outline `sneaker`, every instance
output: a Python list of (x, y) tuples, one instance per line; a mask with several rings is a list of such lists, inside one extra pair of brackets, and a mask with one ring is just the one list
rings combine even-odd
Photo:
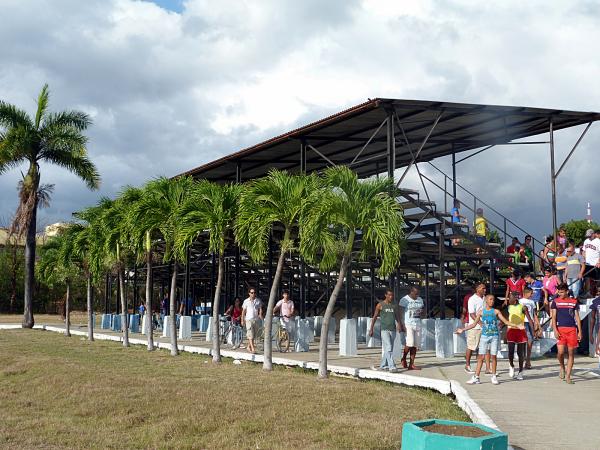
[(515, 372), (514, 367), (510, 366), (512, 367), (509, 367), (509, 376), (510, 378), (514, 378), (514, 374)]
[(498, 386), (499, 382), (496, 375), (492, 375), (491, 379), (491, 383)]
[(480, 380), (478, 376), (473, 375), (470, 380), (469, 379), (466, 383), (471, 385), (474, 384), (480, 384)]
[(516, 379), (521, 381), (522, 379), (523, 381), (523, 374), (520, 370), (517, 375)]
[(397, 368), (393, 368), (389, 369), (389, 372), (392, 373), (398, 373), (399, 371), (399, 369)]
[(470, 366), (465, 366), (464, 371), (469, 374), (473, 374), (475, 373), (471, 368)]
[(376, 371), (383, 371), (387, 369), (375, 366), (371, 366), (370, 369)]

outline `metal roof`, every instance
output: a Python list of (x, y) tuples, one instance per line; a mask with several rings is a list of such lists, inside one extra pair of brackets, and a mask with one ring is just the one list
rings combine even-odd
[[(218, 181), (235, 181), (239, 166), (244, 180), (263, 176), (272, 168), (284, 169), (292, 172), (300, 171), (300, 147), (302, 141), (309, 145), (306, 155), (306, 172), (321, 170), (332, 163), (349, 165), (362, 177), (387, 171), (387, 135), (385, 121), (392, 113), (396, 146), (395, 168), (407, 166), (425, 138), (431, 133), (420, 153), (417, 162), (427, 161), (443, 156), (496, 144), (504, 144), (516, 139), (548, 133), (551, 119), (554, 131), (599, 120), (600, 113), (523, 107), (377, 98), (366, 102), (211, 162), (181, 174)], [(437, 125), (431, 130), (437, 118)]]

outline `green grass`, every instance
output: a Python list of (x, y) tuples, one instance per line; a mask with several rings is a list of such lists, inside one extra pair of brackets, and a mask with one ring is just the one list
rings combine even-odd
[(216, 366), (203, 356), (183, 354), (173, 359), (166, 351), (147, 352), (144, 347), (122, 348), (118, 343), (102, 341), (90, 343), (79, 337), (68, 337), (50, 332), (23, 330), (0, 331), (0, 446), (4, 448), (353, 448), (400, 448), (402, 422), (432, 417), (468, 421), (465, 414), (448, 398), (433, 392), (371, 381), (367, 382), (336, 378), (317, 380), (315, 374), (295, 369), (277, 368), (271, 373), (264, 372), (260, 365), (245, 362), (235, 366), (229, 361)]

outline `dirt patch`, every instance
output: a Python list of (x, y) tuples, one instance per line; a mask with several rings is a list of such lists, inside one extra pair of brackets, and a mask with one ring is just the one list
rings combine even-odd
[(444, 424), (433, 424), (420, 427), (425, 431), (435, 433), (449, 435), (453, 436), (474, 437), (483, 437), (488, 436), (491, 434), (477, 427), (469, 426), (443, 425)]

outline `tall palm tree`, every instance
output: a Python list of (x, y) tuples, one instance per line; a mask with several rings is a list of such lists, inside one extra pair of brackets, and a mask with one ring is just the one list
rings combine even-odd
[(155, 241), (153, 234), (157, 235), (157, 230), (153, 230), (145, 227), (142, 220), (144, 212), (142, 205), (145, 196), (151, 195), (146, 184), (139, 192), (139, 197), (132, 201), (127, 211), (127, 222), (137, 254), (141, 256), (146, 265), (145, 300), (145, 307), (147, 316), (145, 332), (147, 337), (147, 351), (154, 351), (154, 341), (151, 316), (153, 308), (152, 303), (153, 269), (153, 252)]
[(32, 308), (35, 279), (35, 265), (37, 209), (41, 174), (40, 169), (40, 162), (53, 164), (63, 167), (75, 174), (85, 182), (90, 189), (98, 189), (100, 178), (96, 168), (88, 157), (86, 148), (87, 138), (83, 133), (91, 123), (89, 116), (81, 111), (63, 111), (55, 114), (48, 111), (49, 101), (49, 92), (48, 85), (44, 85), (38, 97), (35, 117), (31, 117), (22, 109), (0, 100), (0, 173), (24, 163), (28, 165), (27, 172), (22, 181), (19, 194), (19, 203), (12, 228), (19, 230), (26, 235), (25, 250), (24, 306), (23, 327), (33, 328), (34, 320)]
[(241, 185), (226, 184), (222, 185), (204, 180), (194, 184), (180, 212), (180, 232), (175, 244), (177, 252), (182, 259), (187, 249), (201, 233), (208, 232), (209, 240), (209, 252), (216, 254), (218, 262), (218, 276), (212, 304), (212, 312), (213, 316), (211, 333), (212, 337), (213, 356), (212, 360), (216, 363), (221, 363), (219, 329), (219, 305), (224, 274), (224, 255), (228, 238), (232, 232), (237, 212), (237, 200), (242, 190)]
[(194, 183), (192, 177), (183, 177), (172, 179), (161, 177), (151, 181), (145, 186), (144, 193), (140, 199), (138, 208), (139, 220), (139, 230), (145, 233), (149, 232), (150, 234), (159, 233), (164, 243), (164, 261), (172, 264), (172, 270), (170, 290), (170, 313), (169, 317), (170, 327), (171, 355), (178, 356), (176, 321), (176, 294), (178, 267), (183, 260), (180, 253), (174, 251), (174, 246), (177, 241), (181, 225), (180, 220), (180, 211)]
[(238, 216), (235, 228), (236, 238), (242, 248), (246, 250), (254, 261), (260, 262), (265, 259), (268, 249), (269, 234), (277, 235), (274, 231), (275, 227), (283, 227), (283, 236), (278, 240), (279, 248), (279, 254), (276, 270), (270, 291), (266, 312), (264, 327), (264, 355), (263, 370), (272, 371), (272, 322), (273, 310), (278, 292), (286, 252), (293, 249), (295, 232), (307, 194), (316, 180), (314, 176), (298, 175), (291, 175), (286, 172), (272, 169), (267, 176), (250, 182), (241, 194)]
[(102, 199), (99, 205), (102, 209), (99, 220), (104, 251), (108, 261), (112, 263), (116, 271), (119, 285), (121, 308), (121, 325), (123, 337), (123, 347), (129, 347), (128, 319), (128, 314), (127, 301), (124, 281), (125, 277), (124, 273), (127, 261), (132, 254), (132, 239), (127, 226), (127, 209), (129, 206), (129, 201), (128, 197), (137, 195), (136, 191), (132, 192), (129, 190), (135, 188), (127, 188), (114, 200), (110, 200), (106, 198)]
[(394, 181), (388, 178), (359, 181), (357, 175), (345, 166), (337, 166), (325, 170), (322, 178), (323, 186), (311, 192), (303, 212), (300, 224), (300, 250), (309, 262), (317, 263), (322, 270), (330, 271), (335, 265), (339, 263), (339, 272), (337, 280), (328, 302), (322, 324), (319, 351), (319, 366), (318, 377), (327, 378), (327, 340), (329, 324), (337, 298), (346, 276), (349, 264), (355, 251), (361, 260), (374, 253), (382, 261), (378, 272), (383, 276), (389, 275), (399, 265), (404, 223), (400, 206), (390, 193), (394, 191)]

